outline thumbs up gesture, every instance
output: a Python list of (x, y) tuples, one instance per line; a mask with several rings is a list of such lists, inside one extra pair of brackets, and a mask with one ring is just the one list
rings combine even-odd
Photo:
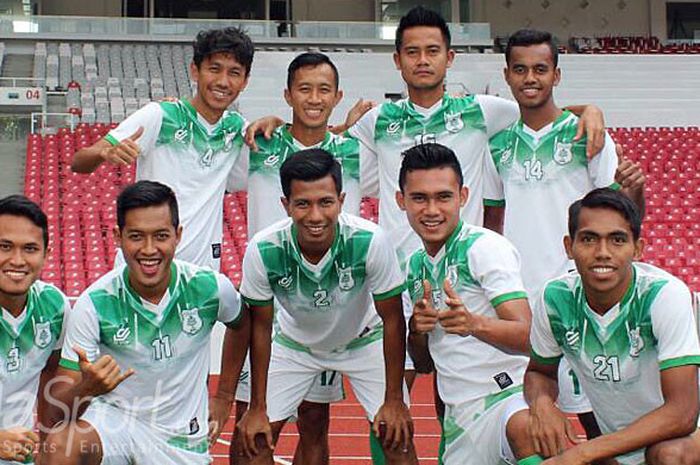
[(117, 144), (106, 147), (100, 152), (100, 156), (106, 161), (115, 165), (127, 166), (134, 162), (140, 153), (140, 148), (137, 142), (144, 132), (144, 127), (139, 127), (132, 135), (124, 139)]
[(423, 297), (415, 303), (413, 310), (413, 314), (409, 324), (411, 331), (422, 334), (432, 331), (437, 323), (438, 319), (438, 311), (433, 307), (432, 293), (432, 289), (428, 280), (423, 280), (423, 286), (424, 290)]
[(475, 328), (477, 322), (475, 317), (464, 305), (459, 296), (447, 279), (444, 281), (444, 291), (447, 297), (445, 300), (448, 308), (438, 314), (438, 318), (446, 333), (457, 334), (464, 337), (472, 334)]
[(123, 372), (115, 360), (109, 355), (104, 355), (94, 362), (90, 362), (84, 350), (78, 347), (74, 347), (74, 350), (78, 356), (79, 367), (82, 375), (81, 386), (82, 395), (94, 397), (108, 393), (114, 389), (125, 380), (134, 374), (134, 369), (129, 369)]

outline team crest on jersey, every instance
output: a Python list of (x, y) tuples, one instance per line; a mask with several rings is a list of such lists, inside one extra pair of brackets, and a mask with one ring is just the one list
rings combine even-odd
[(42, 322), (40, 323), (36, 323), (34, 329), (34, 342), (36, 346), (42, 349), (48, 347), (52, 340), (52, 335), (50, 329), (50, 322)]
[(402, 124), (401, 121), (391, 121), (387, 126), (386, 133), (392, 135), (398, 133), (401, 128)]
[(436, 143), (436, 134), (432, 133), (426, 133), (424, 134), (417, 134), (414, 139), (415, 145), (419, 145), (432, 143)]
[(413, 283), (413, 294), (418, 294), (420, 291), (422, 286), (422, 282), (420, 279), (416, 279)]
[(352, 265), (344, 268), (340, 267), (338, 269), (339, 288), (343, 291), (349, 291), (354, 287), (355, 283), (354, 279), (352, 275)]
[(637, 327), (628, 331), (628, 335), (630, 344), (630, 348), (629, 350), (630, 356), (635, 358), (639, 356), (645, 345), (644, 340), (640, 333), (640, 329), (641, 328)]
[(129, 339), (131, 333), (130, 328), (126, 321), (119, 326), (117, 330), (113, 336), (113, 343), (117, 345), (123, 345), (128, 343)]
[(293, 282), (293, 277), (291, 276), (285, 276), (281, 278), (277, 282), (280, 287), (281, 287), (285, 289), (289, 289)]
[(554, 161), (558, 164), (563, 165), (571, 162), (573, 158), (572, 147), (572, 143), (567, 143), (557, 142), (555, 147), (555, 151), (553, 157)]
[(581, 340), (580, 333), (578, 329), (571, 329), (566, 331), (565, 336), (565, 342), (566, 344), (572, 352), (578, 352), (580, 349), (580, 344)]
[(446, 112), (444, 116), (445, 126), (448, 131), (452, 133), (456, 133), (460, 131), (464, 128), (464, 122), (462, 118), (461, 113), (450, 113)]
[(443, 307), (443, 302), (442, 291), (439, 289), (433, 289), (432, 292), (432, 296), (433, 306), (438, 309), (442, 307)]
[(447, 267), (447, 278), (450, 283), (453, 287), (457, 285), (458, 281), (458, 264), (454, 264)]
[(201, 318), (199, 314), (199, 309), (195, 308), (187, 310), (182, 310), (181, 313), (182, 330), (186, 333), (192, 335), (196, 334), (202, 327), (203, 323)]
[(224, 132), (224, 145), (223, 150), (227, 152), (231, 150), (233, 141), (237, 133), (237, 132), (233, 131), (235, 132)]

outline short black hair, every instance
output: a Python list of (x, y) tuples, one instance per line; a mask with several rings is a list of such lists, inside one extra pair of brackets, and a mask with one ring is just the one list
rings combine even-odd
[(406, 181), (407, 173), (417, 170), (424, 170), (447, 167), (452, 169), (456, 174), (460, 188), (463, 186), (463, 176), (461, 166), (454, 152), (449, 148), (443, 145), (436, 143), (426, 143), (417, 145), (403, 152), (402, 155), (403, 159), (401, 165), (399, 175), (399, 187), (403, 194)]
[(27, 219), (42, 230), (42, 237), (45, 248), (48, 247), (49, 239), (48, 222), (47, 217), (39, 205), (23, 195), (11, 195), (0, 199), (0, 215), (10, 215), (27, 218)]
[(336, 188), (336, 193), (340, 195), (342, 188), (342, 169), (340, 164), (330, 153), (325, 150), (317, 148), (313, 148), (296, 152), (283, 163), (280, 169), (280, 175), (283, 193), (288, 200), (291, 194), (291, 184), (293, 180), (303, 181), (307, 182), (319, 180), (329, 175), (333, 178)]
[(581, 199), (574, 202), (569, 208), (569, 215), (568, 224), (569, 236), (574, 239), (579, 227), (579, 221), (580, 213), (582, 208), (594, 208), (614, 210), (623, 216), (628, 223), (632, 232), (634, 241), (639, 239), (641, 235), (641, 228), (642, 218), (639, 210), (636, 204), (626, 195), (620, 191), (609, 188), (599, 188), (591, 191)]
[(168, 205), (170, 210), (172, 225), (176, 230), (179, 225), (179, 213), (177, 200), (174, 191), (169, 187), (161, 183), (153, 181), (143, 180), (127, 186), (122, 190), (117, 199), (117, 224), (120, 230), (124, 228), (125, 224), (125, 218), (128, 211), (139, 208), (143, 208), (164, 205)]
[(549, 32), (530, 29), (521, 29), (512, 34), (508, 39), (505, 51), (505, 55), (506, 63), (509, 65), (512, 48), (518, 46), (523, 46), (525, 47), (534, 45), (545, 44), (549, 46), (554, 66), (558, 66), (558, 50), (554, 39)]
[(199, 32), (196, 37), (193, 46), (194, 50), (193, 61), (195, 65), (199, 68), (204, 59), (213, 54), (218, 53), (229, 53), (245, 68), (247, 77), (250, 73), (255, 49), (252, 41), (248, 35), (241, 29), (236, 27), (225, 27), (227, 28), (204, 30)]
[(423, 6), (416, 6), (407, 12), (400, 20), (395, 37), (395, 48), (399, 53), (403, 42), (403, 34), (406, 29), (422, 26), (433, 27), (439, 28), (446, 44), (446, 48), (449, 49), (451, 45), (451, 34), (444, 18), (438, 13), (432, 10), (424, 8)]
[(335, 83), (336, 91), (339, 87), (339, 74), (337, 68), (327, 55), (317, 52), (305, 52), (295, 57), (288, 66), (287, 75), (287, 89), (291, 89), (292, 83), (293, 83), (296, 71), (304, 67), (314, 67), (325, 64), (329, 65), (333, 71), (335, 78)]

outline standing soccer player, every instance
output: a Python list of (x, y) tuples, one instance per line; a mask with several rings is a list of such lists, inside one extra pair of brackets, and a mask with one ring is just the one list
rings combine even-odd
[[(618, 170), (618, 159), (612, 139), (606, 134), (603, 149), (590, 160), (586, 154), (586, 138), (575, 140), (579, 118), (567, 110), (561, 110), (554, 101), (553, 90), (561, 78), (557, 50), (550, 33), (534, 30), (519, 30), (509, 37), (505, 54), (506, 59), (505, 78), (520, 108), (521, 119), (490, 139), (491, 157), (486, 160), (487, 186), (484, 201), (486, 205), (505, 207), (504, 235), (516, 246), (522, 258), (522, 277), (532, 303), (536, 300), (546, 281), (574, 268), (560, 242), (566, 234), (566, 213), (569, 205), (596, 187), (621, 186), (643, 208), (644, 176), (639, 165), (624, 159)], [(574, 373), (566, 363), (561, 363), (559, 377), (559, 407), (566, 412), (578, 414), (589, 436), (599, 434), (589, 403)]]
[[(280, 169), (285, 208), (290, 218), (275, 224), (257, 234), (252, 240), (245, 255), (242, 294), (250, 306), (253, 322), (251, 350), (252, 392), (250, 408), (238, 426), (241, 450), (255, 463), (272, 464), (271, 450), (285, 422), (296, 410), (321, 372), (331, 370), (347, 376), (383, 444), (388, 461), (393, 464), (417, 464), (412, 441), (412, 426), (409, 412), (404, 402), (403, 369), (405, 350), (405, 326), (400, 297), (404, 284), (393, 247), (380, 229), (372, 223), (341, 212), (343, 202), (341, 165), (329, 153), (319, 149), (309, 149), (297, 153), (288, 158)], [(272, 341), (273, 298), (277, 304), (277, 333)], [(264, 434), (266, 447), (260, 448), (256, 442), (258, 434)]]
[[(47, 383), (54, 377), (60, 356), (64, 318), (69, 309), (68, 301), (61, 291), (51, 285), (38, 280), (48, 249), (49, 240), (47, 218), (39, 206), (23, 196), (14, 195), (0, 199), (0, 305), (2, 309), (0, 319), (0, 464), (33, 463), (33, 454), (40, 439), (56, 420), (50, 410), (47, 398)], [(33, 413), (37, 405), (37, 420), (40, 437), (33, 430)]]
[(173, 259), (182, 232), (175, 193), (165, 185), (150, 181), (140, 181), (125, 188), (117, 200), (117, 223), (114, 234), (122, 249), (126, 264), (112, 270), (89, 287), (79, 298), (68, 321), (58, 376), (63, 380), (54, 384), (53, 397), (69, 408), (70, 418), (47, 438), (47, 464), (209, 464), (211, 459), (209, 455), (207, 386), (210, 334), (216, 321), (224, 323), (237, 338), (232, 353), (224, 354), (221, 377), (234, 380), (225, 393), (219, 388), (216, 398), (230, 411), (235, 385), (247, 350), (249, 329), (247, 314), (232, 283), (224, 276), (208, 268)]
[[(697, 432), (698, 404), (698, 369), (700, 350), (689, 290), (680, 280), (653, 266), (636, 262), (642, 251), (640, 212), (626, 195), (607, 189), (596, 189), (570, 206), (569, 213), (569, 235), (563, 240), (567, 253), (575, 262), (576, 270), (548, 282), (535, 307), (530, 338), (532, 353), (525, 379), (525, 394), (531, 409), (532, 434), (537, 452), (550, 459), (543, 462), (549, 465), (588, 464), (613, 459), (622, 465), (679, 465), (700, 463), (700, 437)], [(563, 356), (568, 360), (588, 396), (604, 435), (565, 450), (572, 433), (567, 419), (556, 407), (558, 365)]]
[(454, 152), (442, 145), (430, 143), (414, 147), (404, 153), (399, 176), (400, 192), (396, 194), (398, 206), (406, 212), (409, 223), (421, 239), (424, 246), (409, 258), (407, 285), (414, 308), (409, 323), (409, 346), (418, 372), (436, 371), (439, 395), (445, 404), (443, 427), (445, 446), (442, 461), (447, 465), (497, 465), (505, 461), (511, 464), (527, 462), (534, 453), (528, 431), (527, 407), (522, 396), (522, 383), (527, 362), (526, 351), (531, 316), (526, 294), (520, 277), (518, 252), (506, 239), (493, 231), (466, 223), (460, 217), (460, 209), (467, 202), (468, 192), (462, 181), (462, 170)]
[[(287, 86), (284, 92), (285, 99), (292, 109), (292, 124), (277, 127), (269, 139), (263, 136), (256, 137), (255, 142), (256, 149), (243, 148), (240, 162), (232, 173), (228, 190), (247, 190), (248, 237), (251, 238), (261, 230), (287, 217), (287, 213), (280, 199), (284, 196), (280, 182), (280, 167), (294, 153), (310, 148), (319, 148), (331, 154), (341, 164), (343, 187), (346, 195), (342, 211), (359, 216), (361, 196), (359, 182), (359, 143), (354, 139), (331, 133), (328, 129), (328, 122), (333, 110), (342, 98), (337, 68), (326, 55), (319, 53), (304, 53), (299, 55), (288, 65)], [(294, 457), (294, 463), (305, 465), (319, 465), (328, 463), (328, 441), (329, 403), (343, 400), (342, 376), (330, 371), (318, 376), (300, 408), (297, 424), (300, 436), (300, 442)], [(250, 377), (244, 377), (239, 384), (236, 396), (236, 415), (239, 419), (247, 408), (250, 401)], [(231, 448), (231, 460), (235, 462), (234, 444)], [(249, 373), (249, 366), (245, 366), (244, 373)]]

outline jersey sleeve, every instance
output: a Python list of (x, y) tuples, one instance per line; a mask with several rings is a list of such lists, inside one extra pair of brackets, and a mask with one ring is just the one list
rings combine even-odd
[(619, 188), (615, 181), (615, 175), (618, 164), (618, 161), (614, 142), (610, 136), (606, 132), (604, 148), (599, 153), (590, 160), (588, 167), (589, 176), (596, 188), (608, 187)]
[(241, 149), (239, 156), (231, 170), (228, 176), (227, 181), (226, 191), (229, 192), (245, 191), (248, 187), (248, 175), (249, 169), (250, 149), (245, 143)]
[(377, 228), (374, 233), (369, 248), (367, 260), (367, 270), (370, 290), (375, 301), (384, 300), (400, 294), (405, 288), (405, 277), (401, 271), (397, 255), (393, 246), (382, 229)]
[(241, 308), (241, 301), (240, 296), (232, 282), (224, 275), (220, 273), (216, 274), (218, 284), (219, 296), (219, 309), (217, 317), (217, 320), (225, 324), (230, 325), (234, 324), (239, 320), (242, 315)]
[(551, 328), (544, 295), (546, 288), (534, 302), (533, 311), (530, 334), (531, 358), (539, 363), (551, 365), (557, 363), (563, 354), (561, 349), (556, 341)]
[(96, 312), (88, 294), (83, 294), (76, 302), (67, 319), (67, 323), (61, 355), (60, 366), (72, 370), (79, 371), (78, 356), (73, 347), (78, 347), (85, 351), (88, 359), (92, 362), (98, 358), (100, 352), (99, 347), (100, 338), (99, 335), (99, 325)]
[(273, 300), (273, 294), (261, 256), (256, 242), (252, 241), (248, 246), (243, 259), (242, 272), (243, 276), (240, 290), (243, 300), (250, 305), (257, 306), (271, 305)]
[(504, 302), (515, 299), (528, 298), (520, 274), (520, 260), (518, 252), (508, 240), (498, 234), (489, 232), (478, 239), (469, 250), (469, 265), (472, 273), (484, 291), (491, 304), (494, 308)]
[(519, 106), (513, 101), (490, 95), (476, 95), (476, 100), (479, 104), (483, 112), (488, 137), (490, 138), (502, 130), (513, 124), (520, 118)]
[(505, 200), (503, 182), (497, 169), (490, 151), (489, 149), (485, 157), (484, 156), (483, 179), (483, 202), (485, 206), (498, 207), (503, 207), (505, 204)]
[(141, 126), (143, 129), (143, 133), (136, 141), (141, 151), (140, 157), (146, 156), (155, 146), (161, 126), (163, 114), (160, 105), (155, 102), (151, 102), (138, 110), (119, 124), (116, 128), (112, 130), (105, 136), (105, 140), (115, 145), (134, 134)]
[(379, 190), (378, 163), (375, 139), (375, 128), (381, 105), (368, 112), (354, 125), (348, 129), (347, 134), (352, 137), (358, 140), (360, 145), (360, 175), (361, 191), (363, 196), (377, 197)]
[(661, 370), (678, 366), (695, 364), (700, 366), (700, 345), (698, 341), (696, 321), (694, 317), (691, 294), (687, 287), (678, 281), (673, 280), (667, 283), (659, 292), (655, 299), (651, 309), (652, 329), (655, 337), (658, 342), (658, 361)]

